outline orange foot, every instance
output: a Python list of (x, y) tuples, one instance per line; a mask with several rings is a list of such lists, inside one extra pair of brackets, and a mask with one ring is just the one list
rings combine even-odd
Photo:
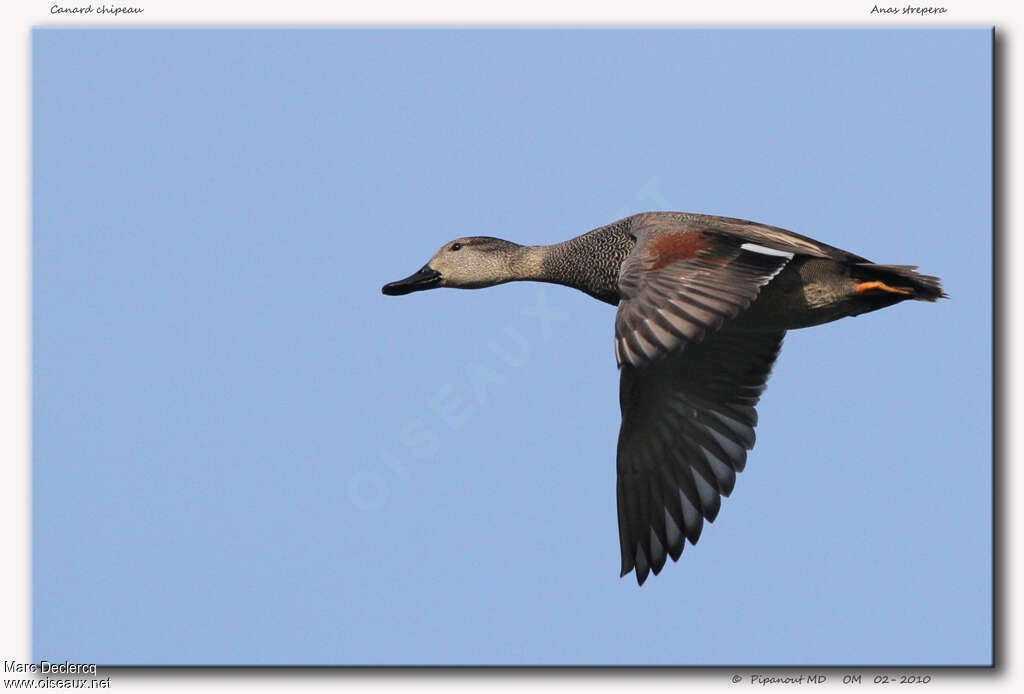
[(879, 291), (893, 293), (903, 295), (911, 295), (913, 292), (907, 289), (892, 287), (880, 281), (861, 282), (856, 286), (855, 291), (858, 295), (872, 291)]

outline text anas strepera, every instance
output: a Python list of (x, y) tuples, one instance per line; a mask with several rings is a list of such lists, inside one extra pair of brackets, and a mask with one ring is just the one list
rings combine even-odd
[(623, 576), (634, 569), (641, 586), (651, 570), (657, 576), (669, 556), (677, 561), (686, 541), (697, 543), (704, 520), (714, 521), (723, 495), (728, 497), (755, 441), (756, 406), (787, 330), (807, 327), (879, 309), (909, 299), (932, 301), (945, 296), (938, 278), (914, 273), (915, 266), (883, 265), (783, 229), (738, 219), (673, 212), (637, 214), (552, 246), (524, 246), (492, 237), (467, 237), (445, 244), (418, 273), (383, 287), (383, 294), (398, 295), (437, 287), (478, 288), (519, 280), (551, 282), (577, 288), (600, 300), (618, 306), (615, 327), (615, 351), (620, 370), (621, 425), (617, 455), (617, 503)]

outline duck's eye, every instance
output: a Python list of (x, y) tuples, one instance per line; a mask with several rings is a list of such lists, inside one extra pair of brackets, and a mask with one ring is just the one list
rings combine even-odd
[(452, 251), (457, 251), (461, 249), (463, 244), (459, 243), (453, 243), (450, 249)]

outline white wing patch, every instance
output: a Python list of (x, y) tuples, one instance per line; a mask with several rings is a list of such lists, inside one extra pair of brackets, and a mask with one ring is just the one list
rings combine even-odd
[(794, 253), (785, 251), (778, 250), (752, 243), (745, 243), (741, 245), (741, 249), (766, 255), (790, 258), (790, 259), (794, 257)]

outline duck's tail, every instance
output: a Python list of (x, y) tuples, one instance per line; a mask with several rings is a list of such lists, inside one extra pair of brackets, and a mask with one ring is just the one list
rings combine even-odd
[(867, 289), (873, 289), (872, 285), (876, 283), (886, 288), (907, 294), (906, 298), (933, 302), (941, 298), (948, 298), (947, 294), (943, 291), (940, 278), (933, 276), (923, 275), (916, 272), (917, 266), (897, 265), (885, 265), (870, 263), (859, 263), (855, 266), (863, 271), (857, 274), (871, 279), (862, 285)]

